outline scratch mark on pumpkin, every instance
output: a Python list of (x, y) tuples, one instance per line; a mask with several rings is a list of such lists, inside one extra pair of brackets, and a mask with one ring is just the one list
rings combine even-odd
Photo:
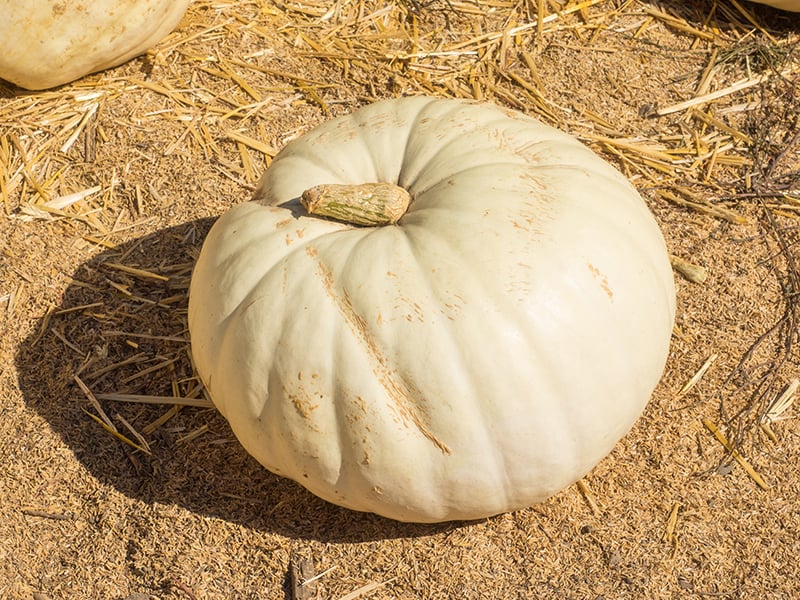
[(317, 257), (317, 250), (309, 246), (305, 252), (312, 258), (317, 259), (317, 271), (327, 293), (333, 301), (353, 333), (362, 341), (373, 365), (373, 372), (393, 403), (394, 410), (404, 423), (411, 423), (444, 454), (451, 454), (451, 449), (431, 431), (424, 415), (418, 410), (411, 391), (405, 382), (398, 378), (387, 366), (387, 360), (383, 355), (370, 333), (367, 322), (355, 309), (346, 291), (341, 295), (336, 292), (333, 274)]
[(608, 296), (613, 303), (613, 292), (610, 287), (608, 281), (607, 276), (602, 273), (597, 267), (590, 263), (587, 264), (590, 271), (595, 278), (600, 280), (601, 287), (605, 292)]

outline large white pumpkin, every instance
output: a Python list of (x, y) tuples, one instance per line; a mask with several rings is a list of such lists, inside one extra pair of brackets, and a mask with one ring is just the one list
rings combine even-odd
[(90, 73), (118, 65), (144, 52), (159, 41), (176, 26), (192, 0), (0, 0), (0, 77), (26, 89), (37, 90), (53, 87), (72, 81)]
[[(188, 318), (195, 366), (214, 402), (248, 452), (271, 471), (289, 477), (330, 502), (400, 520), (424, 522), (480, 518), (540, 502), (588, 473), (635, 423), (659, 379), (667, 356), (675, 307), (674, 282), (662, 235), (641, 197), (619, 172), (571, 137), (522, 114), (486, 104), (422, 97), (383, 101), (321, 125), (285, 146), (264, 175), (252, 201), (233, 207), (216, 222), (205, 241), (191, 283)], [(297, 200), (305, 189), (320, 184), (359, 184), (365, 182), (393, 182), (411, 192), (413, 204), (396, 225), (357, 227), (307, 215)]]

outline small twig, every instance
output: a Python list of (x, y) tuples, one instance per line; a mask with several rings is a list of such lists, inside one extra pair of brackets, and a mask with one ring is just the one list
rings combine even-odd
[(800, 380), (794, 378), (785, 389), (774, 401), (770, 403), (762, 419), (763, 423), (770, 423), (790, 418), (782, 414), (794, 403), (794, 397), (800, 385)]
[(800, 384), (800, 380), (794, 378), (783, 392), (774, 400), (768, 405), (764, 415), (760, 418), (760, 425), (763, 432), (774, 442), (778, 442), (778, 438), (770, 425), (775, 422), (792, 418), (783, 414), (794, 403), (795, 395)]
[(393, 578), (383, 582), (370, 583), (363, 586), (345, 595), (340, 597), (339, 600), (353, 600), (362, 596), (374, 590), (384, 586), (392, 582), (396, 578)]
[(768, 166), (764, 178), (768, 180), (772, 179), (775, 170), (789, 150), (800, 140), (800, 131), (797, 131), (789, 142), (785, 144), (782, 150), (778, 154), (773, 157)]
[(301, 586), (307, 586), (316, 581), (320, 579), (337, 568), (337, 564), (325, 570), (302, 582)]
[(600, 515), (601, 511), (594, 498), (594, 496), (591, 490), (583, 479), (576, 482), (578, 488), (582, 494), (594, 515)]
[(670, 259), (672, 267), (690, 282), (695, 283), (703, 283), (707, 277), (707, 270), (703, 267), (690, 262), (674, 255), (670, 255)]
[(121, 433), (113, 425), (106, 424), (101, 418), (83, 408), (81, 410), (88, 416), (101, 426), (105, 430), (112, 435), (129, 446), (150, 456), (151, 451), (147, 448), (140, 445)]
[(668, 519), (662, 539), (663, 542), (677, 544), (677, 537), (675, 533), (675, 529), (677, 522), (678, 513), (680, 508), (680, 505), (677, 501), (673, 503)]
[(172, 396), (156, 396), (137, 394), (105, 393), (107, 394), (97, 394), (96, 398), (104, 400), (121, 402), (162, 405), (175, 405), (196, 407), (203, 408), (213, 408), (214, 404), (203, 398), (196, 398)]
[[(724, 388), (738, 377), (743, 377), (746, 381), (734, 391), (734, 395), (747, 388), (751, 388), (750, 398), (734, 415), (726, 416), (725, 398), (720, 397), (719, 411), (722, 417), (735, 434), (730, 443), (733, 448), (740, 446), (748, 425), (760, 429), (761, 418), (767, 411), (766, 403), (773, 398), (774, 391), (781, 381), (781, 371), (793, 354), (800, 316), (800, 273), (798, 264), (792, 250), (792, 245), (786, 236), (786, 232), (777, 223), (773, 214), (763, 202), (759, 202), (766, 225), (765, 245), (771, 240), (777, 244), (779, 250), (775, 255), (770, 257), (782, 293), (783, 311), (780, 317), (765, 331), (755, 339), (740, 358), (737, 364), (726, 378), (719, 390)], [(752, 380), (750, 374), (756, 367), (750, 364), (757, 350), (774, 337), (779, 337), (775, 342), (774, 358), (764, 364), (764, 374)], [(775, 262), (778, 257), (782, 257), (785, 264), (785, 271), (781, 272)]]
[(735, 460), (737, 460), (747, 473), (757, 484), (762, 490), (767, 490), (768, 486), (761, 476), (755, 470), (750, 464), (733, 446), (715, 424), (708, 419), (702, 420), (705, 426), (728, 451)]
[(676, 395), (676, 400), (682, 397), (687, 393), (699, 382), (713, 363), (719, 356), (715, 353), (710, 355), (710, 356), (696, 372), (678, 392)]
[(316, 595), (315, 584), (316, 578), (314, 564), (312, 560), (293, 553), (290, 557), (289, 568), (289, 572), (292, 600), (310, 600)]
[[(671, 106), (665, 107), (656, 111), (656, 116), (664, 116), (685, 110), (698, 105), (713, 101), (731, 94), (748, 89), (763, 83), (776, 75), (772, 71), (758, 76), (746, 79), (742, 79), (727, 87), (698, 96), (692, 99), (675, 104)], [(799, 67), (793, 66), (781, 71), (777, 76), (785, 77), (793, 73)]]
[(191, 600), (197, 600), (197, 596), (185, 585), (178, 579), (174, 577), (168, 579), (168, 584), (172, 587), (174, 587), (185, 593)]
[(78, 375), (74, 373), (73, 379), (89, 401), (91, 405), (99, 415), (99, 421), (109, 430), (114, 433), (117, 433), (118, 431), (111, 420), (101, 406), (97, 398), (93, 393)]

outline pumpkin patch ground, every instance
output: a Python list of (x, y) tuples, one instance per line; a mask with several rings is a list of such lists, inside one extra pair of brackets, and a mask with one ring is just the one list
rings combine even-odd
[[(799, 377), (798, 330), (800, 175), (800, 24), (798, 15), (747, 2), (554, 1), (224, 2), (197, 0), (173, 32), (146, 55), (59, 88), (35, 93), (0, 84), (0, 597), (25, 599), (380, 598), (793, 598), (800, 595), (800, 438), (794, 394)], [(317, 125), (382, 99), (419, 95), (484, 100), (528, 114), (574, 136), (626, 175), (655, 215), (673, 261), (678, 308), (665, 372), (641, 418), (606, 458), (581, 480), (539, 504), (479, 521), (412, 525), (330, 505), (290, 480), (272, 474), (247, 454), (206, 396), (190, 358), (186, 310), (192, 270), (211, 225), (232, 206), (246, 202), (279, 149)]]

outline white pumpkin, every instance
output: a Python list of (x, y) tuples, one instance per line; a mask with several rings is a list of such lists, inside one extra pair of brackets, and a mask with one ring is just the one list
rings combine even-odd
[(0, 0), (0, 77), (26, 89), (37, 90), (53, 87), (75, 80), (87, 74), (118, 65), (144, 52), (159, 41), (177, 25), (192, 0)]
[(800, 12), (800, 0), (751, 0), (757, 3), (768, 5), (778, 9), (795, 12)]
[[(413, 97), (379, 102), (324, 124), (288, 144), (267, 169), (252, 201), (233, 207), (216, 222), (205, 241), (191, 283), (188, 320), (196, 368), (214, 402), (248, 452), (271, 471), (293, 479), (331, 503), (404, 521), (428, 522), (480, 518), (540, 502), (588, 473), (634, 424), (660, 378), (668, 352), (675, 307), (673, 276), (662, 235), (641, 197), (618, 171), (570, 136), (519, 113), (468, 101)], [(319, 184), (357, 184), (387, 181), (409, 190), (413, 203), (395, 226), (359, 227), (307, 215), (297, 200), (306, 189)]]

